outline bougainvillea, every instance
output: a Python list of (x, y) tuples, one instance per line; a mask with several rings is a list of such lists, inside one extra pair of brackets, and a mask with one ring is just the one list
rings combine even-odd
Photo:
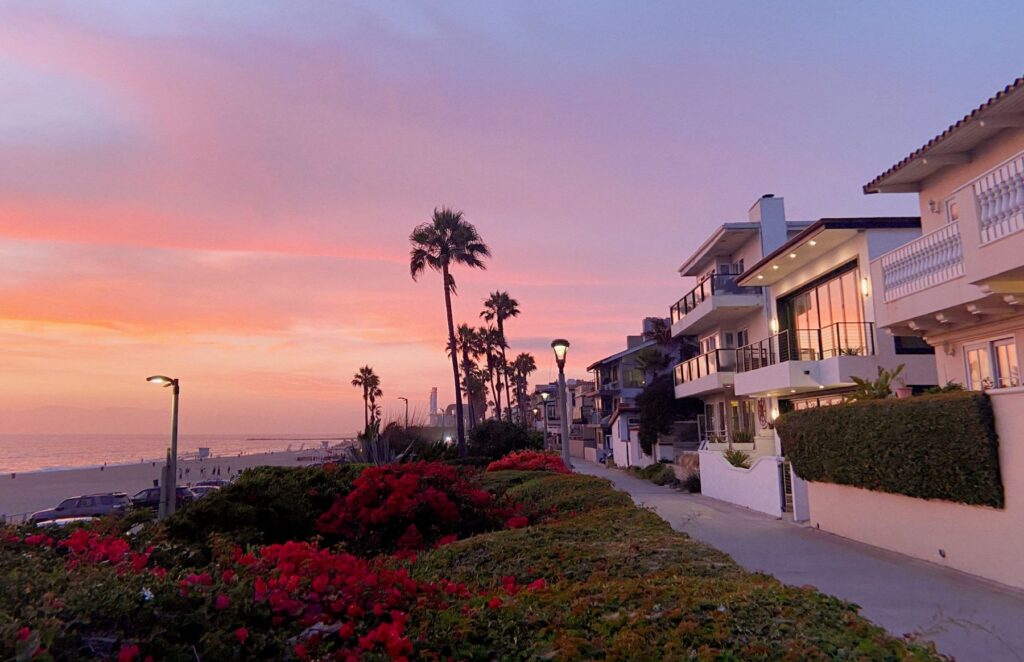
[(550, 471), (560, 473), (571, 473), (567, 468), (558, 454), (546, 451), (525, 450), (511, 453), (487, 465), (487, 472), (504, 471)]
[(338, 498), (330, 509), (319, 518), (316, 529), (328, 538), (344, 541), (350, 548), (366, 554), (416, 551), (430, 547), (442, 541), (450, 541), (450, 536), (463, 537), (491, 529), (501, 528), (502, 512), (491, 495), (472, 484), (461, 469), (439, 462), (418, 462), (367, 468), (353, 483), (353, 488), (346, 496)]

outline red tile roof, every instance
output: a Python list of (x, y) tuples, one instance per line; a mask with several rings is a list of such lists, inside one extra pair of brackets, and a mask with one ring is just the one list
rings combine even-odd
[(1024, 89), (1024, 77), (1020, 77), (997, 93), (923, 146), (919, 148), (897, 163), (863, 187), (864, 193), (868, 194), (879, 192), (879, 187), (884, 179), (894, 174), (915, 159), (920, 157), (925, 153), (947, 139), (965, 125), (974, 121), (981, 114), (987, 111), (1009, 96), (1020, 90)]

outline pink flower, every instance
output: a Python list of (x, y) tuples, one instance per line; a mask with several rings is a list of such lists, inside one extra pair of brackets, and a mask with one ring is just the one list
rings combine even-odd
[(515, 516), (508, 519), (505, 524), (507, 529), (514, 529), (523, 528), (529, 525), (529, 519), (523, 516)]
[(215, 608), (218, 610), (223, 610), (228, 608), (230, 604), (230, 600), (229, 597), (223, 594), (218, 594), (215, 600)]
[(27, 627), (21, 627), (17, 632), (17, 640), (20, 642), (25, 641), (29, 638), (30, 634), (30, 629)]
[(234, 634), (240, 645), (244, 645), (249, 635), (249, 631), (244, 627), (240, 627), (235, 630)]
[(119, 650), (117, 658), (118, 662), (133, 662), (140, 653), (140, 649), (138, 645), (133, 644), (131, 645), (123, 645), (121, 649)]
[(491, 609), (496, 609), (502, 606), (502, 601), (500, 597), (495, 597), (488, 601), (487, 606)]
[(533, 591), (543, 590), (547, 587), (547, 583), (544, 578), (540, 578), (531, 583), (527, 586), (527, 590), (532, 592)]

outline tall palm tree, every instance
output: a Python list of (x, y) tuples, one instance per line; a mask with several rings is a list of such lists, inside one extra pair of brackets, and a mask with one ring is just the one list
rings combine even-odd
[(362, 389), (362, 394), (364, 405), (364, 429), (368, 429), (372, 421), (376, 419), (376, 399), (382, 395), (380, 387), (380, 379), (371, 366), (367, 365), (360, 368), (354, 376), (351, 382), (352, 386)]
[[(508, 291), (494, 291), (484, 302), (484, 309), (481, 313), (481, 317), (488, 322), (495, 321), (498, 332), (502, 339), (500, 358), (502, 373), (508, 373), (508, 364), (505, 353), (507, 345), (504, 329), (504, 323), (507, 319), (518, 316), (520, 312), (518, 302), (509, 296)], [(508, 408), (509, 420), (511, 420), (511, 396), (507, 375), (505, 382), (506, 397)]]
[(490, 251), (473, 225), (465, 220), (462, 212), (443, 207), (434, 211), (431, 220), (415, 227), (410, 236), (412, 247), (410, 254), (410, 274), (414, 281), (428, 268), (441, 273), (447, 319), (449, 348), (454, 380), (458, 453), (463, 457), (466, 452), (462, 398), (455, 331), (451, 300), (451, 296), (456, 293), (456, 283), (449, 269), (456, 265), (485, 269), (484, 258), (490, 257)]
[(520, 421), (524, 423), (527, 419), (527, 409), (528, 403), (527, 398), (528, 382), (528, 378), (530, 374), (536, 371), (537, 367), (534, 357), (530, 354), (525, 352), (517, 355), (511, 364), (515, 375), (517, 391), (517, 402), (519, 406), (520, 414)]

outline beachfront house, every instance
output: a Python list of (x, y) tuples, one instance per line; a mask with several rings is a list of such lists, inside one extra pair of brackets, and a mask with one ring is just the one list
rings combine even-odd
[[(808, 518), (806, 490), (784, 459), (773, 421), (783, 411), (840, 403), (855, 386), (852, 377), (871, 378), (880, 366), (890, 369), (903, 363), (906, 385), (919, 391), (936, 383), (932, 349), (915, 336), (878, 335), (875, 324), (876, 306), (867, 274), (870, 260), (921, 235), (917, 217), (820, 219), (816, 221), (786, 221), (783, 199), (765, 195), (750, 209), (748, 223), (723, 224), (680, 268), (681, 275), (703, 274), (695, 288), (673, 307), (673, 333), (693, 336), (701, 353), (675, 366), (676, 397), (699, 397), (704, 403), (704, 443), (699, 457), (703, 493), (774, 515), (790, 512), (798, 521)], [(736, 466), (727, 455), (728, 451), (744, 453), (746, 466)]]
[[(865, 194), (914, 193), (918, 195), (923, 235), (887, 250), (866, 252), (858, 257), (859, 275), (868, 285), (878, 340), (919, 338), (934, 350), (933, 360), (939, 384), (953, 383), (989, 394), (998, 438), (998, 465), (1005, 504), (1000, 508), (910, 497), (824, 482), (809, 483), (810, 521), (815, 525), (838, 534), (1024, 588), (1024, 571), (1019, 561), (1024, 542), (1024, 399), (1019, 351), (1024, 339), (1024, 80), (1020, 78), (866, 185)], [(774, 263), (785, 267), (787, 255), (779, 255), (744, 278), (749, 284), (770, 278)], [(765, 389), (752, 379), (743, 387), (759, 393)], [(802, 256), (808, 247), (805, 243), (792, 249)]]

